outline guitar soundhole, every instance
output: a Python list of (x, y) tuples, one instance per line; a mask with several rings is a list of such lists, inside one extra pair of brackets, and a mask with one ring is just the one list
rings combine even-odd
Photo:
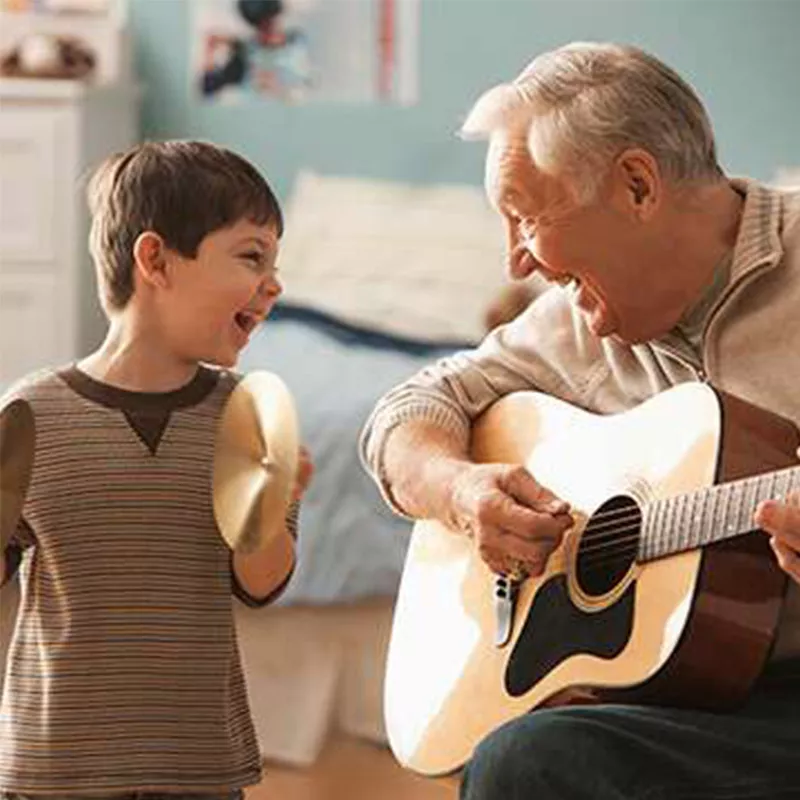
[(638, 550), (642, 519), (641, 510), (635, 501), (629, 496), (616, 496), (607, 501), (597, 509), (590, 519), (581, 537), (576, 560), (577, 580), (583, 592), (590, 596), (604, 595), (616, 586), (627, 573), (635, 559)]

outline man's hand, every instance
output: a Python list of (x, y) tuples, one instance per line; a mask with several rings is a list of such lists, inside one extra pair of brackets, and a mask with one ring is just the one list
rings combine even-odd
[(497, 573), (538, 576), (544, 571), (548, 557), (556, 548), (573, 522), (568, 505), (538, 483), (523, 466), (506, 464), (470, 464), (465, 466), (454, 480), (451, 489), (450, 524), (473, 538), (484, 561)]
[(800, 491), (792, 491), (785, 500), (775, 499), (761, 502), (756, 510), (754, 518), (756, 525), (771, 536), (770, 542), (782, 569), (799, 584), (800, 582)]

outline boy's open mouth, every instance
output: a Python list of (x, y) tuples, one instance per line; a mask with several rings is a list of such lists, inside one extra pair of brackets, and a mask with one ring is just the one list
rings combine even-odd
[(253, 313), (245, 311), (241, 311), (235, 315), (234, 320), (236, 324), (244, 333), (249, 335), (258, 324), (260, 320), (259, 316)]

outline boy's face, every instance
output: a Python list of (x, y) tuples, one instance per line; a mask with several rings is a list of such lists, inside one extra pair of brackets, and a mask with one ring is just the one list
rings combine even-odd
[(160, 293), (161, 324), (169, 345), (181, 360), (210, 363), (228, 367), (233, 366), (256, 326), (268, 315), (283, 290), (277, 276), (278, 237), (274, 225), (257, 225), (245, 219), (229, 227), (212, 232), (201, 241), (196, 258), (190, 259), (170, 251), (168, 255), (170, 278), (167, 289)]

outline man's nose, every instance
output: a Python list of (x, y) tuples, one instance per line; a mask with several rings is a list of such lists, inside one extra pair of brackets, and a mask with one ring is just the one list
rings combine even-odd
[(509, 252), (507, 262), (509, 276), (516, 280), (527, 278), (536, 272), (543, 272), (543, 266), (523, 243), (520, 243)]

